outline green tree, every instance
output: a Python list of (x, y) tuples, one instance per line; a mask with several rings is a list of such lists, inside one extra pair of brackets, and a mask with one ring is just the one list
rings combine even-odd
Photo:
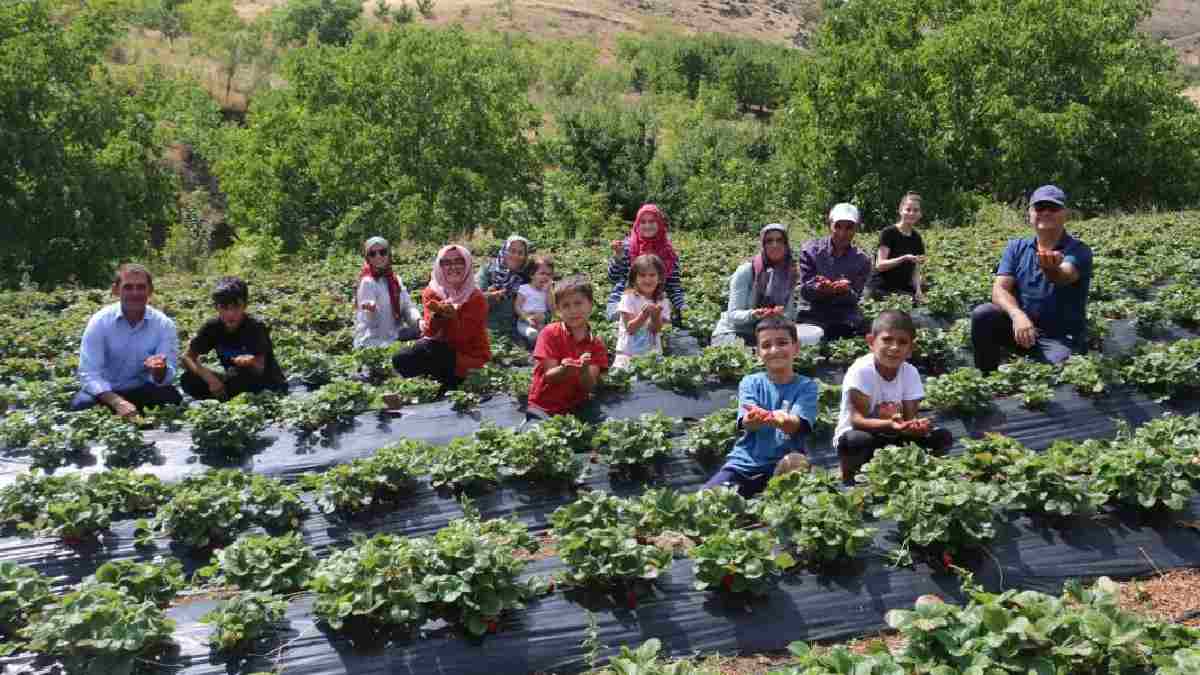
[(154, 143), (154, 119), (136, 106), (138, 100), (124, 97), (108, 79), (99, 59), (117, 32), (113, 17), (86, 9), (64, 26), (50, 19), (45, 2), (35, 1), (0, 4), (0, 283), (11, 285), (26, 275), (38, 283), (54, 283), (73, 278), (83, 283), (104, 283), (116, 260), (143, 254), (149, 225), (167, 221), (172, 198), (170, 177), (158, 166)]
[(658, 122), (651, 108), (643, 105), (629, 107), (619, 102), (589, 104), (570, 102), (558, 113), (556, 122), (562, 136), (550, 149), (551, 158), (585, 179), (593, 191), (606, 194), (614, 207), (628, 218), (632, 218), (641, 204), (647, 200), (647, 170), (657, 151)]
[(277, 42), (281, 44), (291, 44), (304, 42), (310, 33), (315, 33), (318, 43), (344, 45), (352, 40), (358, 20), (362, 12), (362, 4), (353, 0), (289, 0), (286, 4), (276, 10), (273, 20), (273, 32)]
[(233, 224), (280, 237), (290, 252), (304, 245), (327, 246), (335, 242), (357, 246), (367, 229), (415, 239), (440, 240), (495, 220), (505, 197), (525, 197), (540, 174), (527, 136), (538, 120), (526, 96), (532, 71), (509, 50), (482, 42), (457, 28), (439, 30), (406, 25), (382, 34), (364, 34), (345, 48), (318, 45), (296, 49), (286, 59), (283, 74), (286, 85), (256, 99), (245, 129), (230, 130), (215, 170), (228, 197), (228, 214)]
[(234, 78), (243, 67), (251, 65), (264, 56), (267, 50), (265, 42), (266, 27), (263, 22), (245, 23), (235, 11), (232, 0), (191, 0), (179, 8), (185, 19), (185, 26), (195, 39), (199, 50), (217, 62), (219, 70), (224, 79), (225, 99), (229, 99)]
[(1151, 10), (1150, 0), (970, 0), (855, 0), (831, 9), (813, 41), (813, 58), (797, 73), (796, 88), (780, 121), (778, 141), (786, 173), (795, 177), (790, 201), (816, 215), (838, 200), (855, 200), (866, 208), (868, 222), (881, 223), (893, 218), (897, 201), (906, 190), (917, 189), (926, 195), (926, 210), (932, 217), (957, 218), (972, 213), (981, 200), (1017, 201), (1037, 184), (1054, 181), (1066, 187), (1076, 204), (1092, 209), (1193, 204), (1200, 185), (1200, 111), (1180, 97), (1179, 85), (1172, 77), (1175, 59), (1168, 49), (1139, 32), (1136, 26)]

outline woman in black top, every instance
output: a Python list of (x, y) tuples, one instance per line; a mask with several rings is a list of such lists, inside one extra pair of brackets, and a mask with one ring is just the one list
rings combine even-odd
[(925, 299), (922, 289), (920, 266), (926, 262), (925, 248), (922, 238), (914, 227), (922, 218), (921, 195), (909, 191), (902, 199), (899, 206), (899, 221), (881, 231), (875, 264), (875, 270), (869, 285), (871, 296), (876, 298), (895, 293), (903, 293), (913, 296), (915, 303), (923, 303)]

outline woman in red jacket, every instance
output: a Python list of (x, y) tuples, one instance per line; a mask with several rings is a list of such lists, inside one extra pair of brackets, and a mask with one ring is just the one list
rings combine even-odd
[(393, 358), (393, 365), (398, 374), (405, 377), (425, 376), (437, 380), (444, 390), (456, 387), (470, 370), (482, 367), (491, 357), (487, 326), (488, 306), (484, 294), (476, 287), (471, 254), (465, 247), (451, 244), (441, 249), (434, 264), (430, 283), (422, 292), (423, 317), (421, 322), (423, 335), (413, 346), (398, 353)]

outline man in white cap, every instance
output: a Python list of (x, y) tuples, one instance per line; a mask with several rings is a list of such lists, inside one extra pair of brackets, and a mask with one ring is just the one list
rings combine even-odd
[(972, 340), (976, 367), (985, 372), (994, 371), (1011, 349), (1041, 361), (1053, 364), (1061, 363), (1074, 353), (1086, 353), (1088, 330), (1086, 312), (1092, 269), (1092, 253), (1089, 247), (1066, 232), (1066, 194), (1056, 185), (1044, 185), (1032, 193), (1028, 215), (1030, 224), (1035, 227), (1035, 236), (1010, 240), (997, 269), (992, 290), (992, 302), (977, 306), (972, 313)]
[(871, 259), (852, 243), (861, 220), (858, 208), (848, 203), (839, 203), (829, 213), (830, 236), (809, 241), (802, 247), (799, 258), (801, 297), (809, 307), (797, 313), (796, 323), (816, 324), (824, 331), (823, 340), (830, 340), (865, 335), (866, 327), (858, 305), (871, 271)]

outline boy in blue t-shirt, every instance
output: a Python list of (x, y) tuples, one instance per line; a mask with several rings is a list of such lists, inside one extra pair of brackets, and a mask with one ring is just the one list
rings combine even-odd
[(812, 429), (817, 410), (818, 384), (812, 379), (796, 374), (793, 370), (793, 360), (799, 350), (795, 324), (778, 316), (762, 319), (756, 327), (755, 334), (759, 358), (767, 371), (744, 376), (739, 386), (738, 428), (743, 432), (721, 468), (701, 489), (728, 484), (735, 486), (741, 495), (748, 498), (761, 492), (786, 455), (788, 466), (802, 463), (795, 455), (804, 453), (803, 439)]

